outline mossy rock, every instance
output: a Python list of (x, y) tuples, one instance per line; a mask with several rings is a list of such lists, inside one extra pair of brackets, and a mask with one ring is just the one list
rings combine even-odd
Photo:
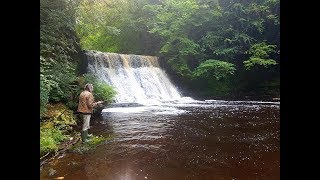
[(39, 126), (42, 128), (44, 128), (49, 129), (54, 128), (54, 123), (50, 121), (48, 122), (44, 122)]
[(66, 129), (70, 129), (69, 125), (75, 125), (77, 124), (76, 121), (77, 118), (74, 116), (73, 111), (70, 110), (65, 104), (61, 103), (56, 103), (58, 104), (48, 104), (46, 113), (44, 115), (48, 120), (46, 121), (51, 122), (55, 123), (53, 124), (59, 126), (60, 126)]

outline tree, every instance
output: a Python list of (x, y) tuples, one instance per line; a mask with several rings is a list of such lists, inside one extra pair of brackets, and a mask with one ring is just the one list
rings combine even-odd
[(274, 60), (269, 58), (269, 54), (271, 53), (275, 53), (275, 50), (276, 46), (274, 45), (269, 45), (264, 42), (255, 44), (249, 49), (248, 54), (250, 54), (251, 55), (249, 59), (243, 62), (246, 69), (249, 70), (256, 66), (261, 66), (265, 68), (268, 68), (272, 66), (272, 65), (276, 65), (278, 63)]
[[(226, 76), (225, 81), (229, 81), (233, 89), (244, 91), (250, 90), (253, 84), (260, 84), (278, 77), (280, 58), (278, 52), (280, 47), (279, 32), (280, 21), (279, 0), (250, 0), (246, 1), (238, 0), (186, 0), (182, 1), (172, 0), (123, 0), (119, 1), (91, 0), (84, 0), (78, 9), (77, 30), (84, 48), (110, 52), (155, 55), (160, 56), (170, 67), (174, 74), (189, 84), (191, 88), (198, 88), (198, 81), (205, 79), (208, 74), (200, 73), (206, 65), (213, 64), (205, 61), (213, 59), (219, 61), (233, 64), (235, 69), (233, 74)], [(254, 51), (262, 50), (270, 47), (273, 51), (268, 52), (268, 57), (260, 57)], [(256, 67), (265, 67), (255, 71), (251, 71)], [(209, 71), (214, 77), (214, 71)], [(194, 74), (198, 74), (197, 79)]]

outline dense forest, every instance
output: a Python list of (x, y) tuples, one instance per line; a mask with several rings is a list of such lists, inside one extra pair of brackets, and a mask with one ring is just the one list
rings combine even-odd
[(76, 29), (83, 49), (87, 49), (128, 54), (143, 54), (159, 56), (167, 65), (166, 70), (172, 74), (176, 82), (181, 82), (180, 86), (188, 90), (193, 90), (193, 96), (220, 97), (253, 95), (262, 96), (268, 95), (279, 96), (280, 34), (280, 26), (279, 17), (280, 13), (279, 0), (250, 0), (246, 1), (238, 0), (186, 0), (182, 1), (170, 0), (161, 1), (151, 0), (120, 0), (102, 1), (82, 0), (78, 7)]
[(40, 0), (40, 91), (41, 142), (42, 154), (57, 150), (56, 144), (66, 138), (62, 133), (69, 130), (77, 121), (72, 112), (76, 110), (78, 96), (86, 82), (94, 82), (96, 99), (111, 101), (116, 92), (109, 86), (85, 73), (86, 64), (83, 50), (93, 50), (126, 54), (154, 55), (160, 57), (163, 66), (177, 84), (187, 93), (191, 93), (195, 97), (222, 98), (252, 96), (265, 97), (263, 96), (279, 97), (280, 71), (280, 9), (279, 0), (171, 0)]

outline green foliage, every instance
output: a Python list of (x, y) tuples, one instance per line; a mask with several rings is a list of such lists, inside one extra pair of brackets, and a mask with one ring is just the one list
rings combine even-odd
[(58, 150), (59, 148), (58, 144), (67, 138), (69, 136), (63, 135), (63, 133), (59, 129), (51, 128), (40, 128), (40, 156), (42, 156), (49, 152), (54, 152)]
[(279, 1), (275, 0), (271, 4), (269, 0), (255, 1), (251, 0), (246, 2), (240, 1), (229, 1), (219, 1), (219, 7), (220, 7), (222, 16), (218, 19), (209, 22), (205, 24), (208, 27), (205, 35), (202, 39), (204, 48), (210, 51), (215, 55), (217, 59), (225, 59), (236, 60), (238, 56), (243, 55), (250, 48), (253, 43), (264, 40), (279, 42), (279, 24), (275, 22), (279, 20)]
[[(199, 54), (200, 48), (200, 47), (198, 44), (187, 38), (177, 37), (179, 38), (174, 38), (174, 39), (163, 46), (160, 51), (162, 53), (173, 53), (169, 51), (175, 51), (175, 53), (177, 53), (182, 56), (192, 55), (196, 55)], [(178, 53), (177, 51), (178, 49)]]
[[(274, 54), (270, 49), (278, 50), (280, 46), (280, 15), (279, 0), (249, 0), (245, 1), (235, 0), (186, 0), (182, 1), (172, 0), (163, 0), (159, 1), (149, 0), (83, 0), (77, 10), (77, 32), (84, 48), (108, 52), (161, 55), (174, 71), (174, 72), (185, 79), (195, 78), (187, 84), (191, 84), (205, 78), (212, 77), (216, 80), (222, 78), (229, 81), (233, 78), (223, 65), (214, 67), (213, 63), (203, 64), (206, 59), (226, 59), (228, 63), (234, 64), (235, 72), (240, 79), (252, 80), (249, 84), (262, 83), (278, 76), (278, 68), (274, 65), (279, 63), (280, 59), (278, 55)], [(239, 89), (240, 84), (236, 80), (231, 86), (235, 89)], [(256, 73), (250, 73), (249, 69), (255, 69)], [(228, 74), (228, 76), (219, 77), (222, 74)], [(249, 87), (244, 86), (240, 88), (244, 90)], [(259, 46), (260, 42), (266, 43)], [(222, 85), (217, 85), (223, 89)], [(220, 84), (222, 80), (218, 80)]]
[(46, 120), (41, 122), (40, 125), (40, 154), (43, 155), (49, 152), (54, 152), (58, 150), (60, 145), (65, 139), (69, 137), (70, 136), (65, 134), (66, 132), (70, 132), (71, 129), (72, 131), (72, 126), (76, 125), (76, 118), (73, 114), (73, 110), (72, 112), (65, 104), (61, 103), (56, 103), (58, 104), (46, 104), (47, 109), (43, 114), (43, 118), (44, 116)]
[(72, 83), (76, 80), (77, 68), (79, 65), (79, 59), (75, 58), (79, 48), (78, 40), (76, 36), (74, 27), (75, 25), (75, 10), (79, 2), (80, 1), (56, 0), (53, 1), (49, 0), (41, 0), (40, 3), (40, 89), (40, 115), (42, 115), (46, 108), (46, 104), (49, 102), (68, 102), (74, 100), (74, 94), (77, 90)]
[(249, 47), (250, 43), (255, 40), (254, 39), (254, 38), (242, 32), (238, 32), (235, 30), (231, 28), (229, 28), (225, 29), (227, 30), (215, 32), (217, 31), (208, 31), (206, 35), (202, 37), (201, 41), (204, 48), (212, 52), (212, 54), (216, 56), (218, 58), (229, 59), (233, 59), (238, 55), (244, 52), (245, 52), (246, 47)]
[(49, 95), (50, 89), (49, 89), (50, 87), (45, 85), (47, 84), (45, 82), (44, 76), (41, 76), (40, 79), (40, 117), (44, 112), (45, 114), (46, 108), (46, 104), (48, 103), (49, 99)]
[(186, 60), (182, 58), (178, 57), (174, 57), (170, 59), (169, 58), (168, 63), (171, 65), (172, 69), (173, 69), (180, 75), (184, 77), (191, 77), (192, 73), (192, 72), (188, 66)]
[(271, 59), (263, 59), (254, 57), (250, 57), (250, 59), (243, 62), (246, 69), (249, 70), (253, 68), (253, 67), (258, 65), (260, 66), (264, 66), (262, 67), (267, 68), (271, 66), (271, 65), (275, 65), (277, 64), (275, 60)]
[(86, 83), (92, 83), (94, 88), (93, 93), (95, 97), (95, 101), (104, 101), (108, 103), (112, 102), (113, 99), (116, 94), (116, 92), (112, 87), (105, 83), (101, 81), (93, 75), (91, 74), (87, 74), (83, 75), (84, 79), (84, 83), (83, 88)]
[[(152, 18), (149, 18), (146, 22), (147, 26), (150, 28), (150, 32), (161, 37), (162, 37), (162, 42), (158, 42), (162, 45), (159, 52), (163, 54), (167, 58), (168, 62), (175, 71), (179, 74), (184, 77), (191, 77), (191, 69), (195, 68), (189, 63), (193, 60), (202, 52), (202, 50), (198, 42), (191, 38), (189, 32), (196, 31), (196, 27), (201, 26), (202, 22), (202, 19), (198, 19), (193, 15), (201, 12), (207, 6), (198, 4), (195, 0), (180, 1), (166, 0), (168, 1), (163, 1), (161, 5), (148, 5), (144, 6), (144, 10), (150, 14)], [(204, 21), (208, 19), (205, 17)]]
[(229, 95), (232, 89), (232, 85), (230, 80), (229, 79), (219, 80), (215, 79), (211, 79), (208, 81), (207, 90), (207, 95), (214, 96), (224, 96)]
[(199, 54), (200, 48), (198, 44), (187, 38), (185, 38), (177, 37), (163, 46), (160, 51), (162, 53), (166, 54), (166, 55), (169, 59), (168, 58), (168, 62), (175, 71), (179, 74), (184, 77), (191, 77), (191, 72), (190, 68), (188, 64), (188, 57), (195, 56)]
[(262, 59), (268, 58), (270, 53), (274, 53), (275, 51), (276, 45), (269, 45), (264, 42), (260, 43), (258, 43), (253, 45), (248, 52), (252, 57), (257, 57), (264, 58)]
[(74, 65), (67, 62), (65, 63), (55, 63), (49, 72), (51, 76), (47, 76), (49, 77), (51, 81), (57, 83), (53, 86), (51, 86), (50, 96), (50, 100), (54, 102), (59, 102), (61, 101), (66, 102), (72, 98), (73, 92), (72, 84), (76, 79), (76, 71)]
[(251, 56), (250, 59), (243, 62), (246, 69), (249, 70), (258, 65), (267, 68), (273, 65), (276, 65), (277, 63), (275, 60), (271, 59), (269, 59), (269, 55), (272, 53), (275, 53), (275, 50), (276, 46), (274, 45), (269, 45), (264, 42), (255, 44), (249, 49), (248, 54), (252, 55)]
[(174, 1), (176, 0), (164, 0), (161, 5), (148, 5), (144, 6), (144, 10), (150, 11), (148, 12), (154, 16), (152, 20), (148, 22), (151, 27), (150, 32), (158, 34), (166, 40), (170, 40), (171, 38), (178, 37), (182, 37), (186, 35), (186, 31), (185, 27), (188, 25), (194, 26), (196, 25), (198, 26), (201, 22), (200, 18), (196, 21), (192, 18), (194, 14), (198, 12), (202, 7), (198, 4), (196, 0)]
[(68, 108), (65, 104), (61, 103), (56, 103), (58, 104), (47, 104), (46, 108), (47, 108), (46, 112), (42, 115), (45, 117), (46, 121), (40, 122), (45, 124), (42, 126), (49, 127), (54, 127), (60, 130), (66, 131), (71, 130), (73, 125), (76, 125), (76, 118), (73, 114), (73, 111)]
[(116, 51), (118, 50), (118, 45), (114, 43), (110, 43), (113, 36), (117, 36), (120, 34), (120, 30), (115, 27), (109, 26), (110, 22), (109, 17), (105, 14), (105, 10), (107, 9), (109, 5), (112, 6), (114, 5), (114, 1), (111, 1), (108, 3), (104, 1), (98, 1), (82, 0), (77, 10), (77, 22), (76, 27), (77, 33), (80, 38), (82, 47), (86, 49), (91, 49), (103, 51), (107, 52), (111, 50)]
[(193, 77), (198, 78), (202, 77), (210, 79), (210, 78), (214, 78), (217, 80), (225, 79), (226, 78), (230, 75), (234, 75), (233, 74), (235, 71), (236, 70), (234, 64), (222, 61), (209, 59), (201, 63), (196, 69), (193, 73)]
[(231, 76), (235, 73), (236, 69), (234, 64), (223, 61), (222, 61), (210, 59), (203, 62), (193, 71), (192, 75), (193, 79), (206, 79), (205, 84), (201, 85), (205, 87), (200, 87), (205, 90), (202, 94), (206, 96), (224, 96), (228, 95), (231, 91), (232, 89), (232, 85), (230, 79)]
[(98, 98), (96, 98), (98, 101), (101, 100), (105, 101), (109, 103), (112, 102), (113, 97), (117, 94), (116, 93), (112, 87), (104, 83), (100, 82), (94, 82), (94, 86), (96, 90), (95, 91), (95, 96)]
[(84, 49), (91, 50), (96, 50), (106, 52), (130, 53), (141, 54), (145, 52), (149, 52), (150, 47), (157, 46), (150, 35), (146, 25), (144, 22), (146, 17), (148, 19), (148, 14), (141, 10), (146, 1), (142, 0), (101, 0), (97, 1), (93, 0), (83, 0), (77, 10), (77, 27), (76, 25), (77, 32), (81, 40), (81, 44)]

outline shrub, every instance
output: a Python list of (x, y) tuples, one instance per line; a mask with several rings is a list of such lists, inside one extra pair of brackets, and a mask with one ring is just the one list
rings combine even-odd
[(91, 74), (84, 74), (83, 77), (82, 83), (79, 84), (82, 85), (83, 88), (86, 83), (90, 83), (93, 84), (94, 88), (94, 91), (95, 101), (104, 101), (109, 103), (112, 102), (113, 99), (116, 94), (116, 92), (112, 87), (105, 83), (99, 80), (98, 78)]
[(253, 45), (249, 50), (250, 51), (246, 52), (252, 56), (247, 60), (243, 62), (246, 69), (247, 70), (249, 70), (256, 66), (261, 66), (265, 68), (267, 68), (273, 65), (275, 65), (278, 63), (274, 60), (269, 58), (269, 55), (276, 52), (275, 51), (276, 45), (272, 45), (265, 43), (267, 42), (261, 42), (263, 43), (258, 43)]
[(58, 150), (58, 144), (67, 138), (67, 136), (62, 134), (62, 131), (58, 130), (60, 129), (52, 128), (40, 128), (40, 156), (42, 156), (49, 152), (54, 152)]
[(209, 79), (214, 78), (217, 80), (224, 79), (228, 76), (233, 74), (235, 71), (236, 70), (233, 64), (231, 63), (226, 62), (222, 61), (209, 59), (201, 63), (196, 69), (193, 73), (193, 77), (196, 78), (202, 78)]
[(49, 94), (50, 90), (48, 86), (46, 86), (46, 84), (44, 82), (43, 76), (41, 76), (40, 83), (40, 117), (46, 110), (46, 104), (48, 103), (49, 99)]

